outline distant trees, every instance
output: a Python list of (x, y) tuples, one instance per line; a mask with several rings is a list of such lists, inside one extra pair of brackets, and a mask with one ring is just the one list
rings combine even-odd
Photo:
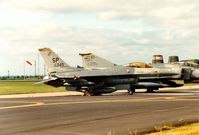
[(24, 77), (23, 75), (19, 76), (21, 75), (18, 75), (14, 76), (0, 76), (0, 80), (25, 80), (23, 79), (30, 80), (39, 80), (43, 78), (43, 76), (26, 76)]

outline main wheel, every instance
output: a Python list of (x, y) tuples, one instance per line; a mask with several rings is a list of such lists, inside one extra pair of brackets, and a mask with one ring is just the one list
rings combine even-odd
[(84, 92), (84, 96), (92, 96), (93, 94), (92, 90), (86, 89)]

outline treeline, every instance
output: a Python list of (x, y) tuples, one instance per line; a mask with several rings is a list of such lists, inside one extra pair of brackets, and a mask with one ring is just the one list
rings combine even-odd
[(23, 76), (17, 75), (15, 76), (0, 76), (0, 80), (33, 80), (37, 79), (35, 80), (41, 79), (44, 77), (42, 76), (25, 76), (21, 75)]

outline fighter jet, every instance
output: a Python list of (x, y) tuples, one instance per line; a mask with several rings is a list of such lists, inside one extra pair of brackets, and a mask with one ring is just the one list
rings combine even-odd
[[(178, 76), (174, 76), (160, 77), (161, 76), (155, 77), (139, 77), (139, 81), (135, 84), (132, 85), (131, 88), (134, 92), (136, 88), (137, 89), (147, 89), (147, 92), (153, 92), (153, 90), (158, 90), (159, 88), (172, 87), (178, 87), (183, 86), (183, 83), (180, 81), (174, 81), (174, 79), (178, 79), (181, 78), (181, 75), (176, 75)], [(82, 56), (83, 67), (87, 69), (94, 70), (99, 69), (103, 69), (112, 68), (119, 65), (117, 65), (103, 58), (91, 53), (87, 53), (83, 54), (83, 53), (78, 55)], [(147, 70), (153, 69), (153, 66), (150, 65), (142, 62), (135, 62), (131, 63), (123, 65), (125, 67), (141, 68)], [(172, 72), (172, 70), (176, 70), (178, 72), (182, 71), (181, 70), (181, 68), (167, 67), (157, 67), (161, 70), (170, 69)]]
[(176, 71), (165, 68), (160, 70), (159, 68), (151, 68), (147, 70), (144, 68), (136, 68), (120, 66), (114, 66), (110, 68), (99, 69), (97, 70), (91, 70), (77, 67), (72, 67), (70, 66), (66, 63), (56, 54), (50, 49), (48, 48), (42, 48), (38, 50), (43, 58), (48, 70), (48, 76), (44, 77), (43, 83), (56, 87), (64, 86), (67, 90), (80, 91), (84, 93), (84, 95), (100, 95), (104, 93), (110, 93), (116, 91), (119, 87), (124, 87), (129, 90), (129, 94), (133, 94), (132, 88), (133, 89), (132, 85), (136, 84), (138, 81), (140, 76), (141, 77), (160, 77), (178, 75), (180, 71)]

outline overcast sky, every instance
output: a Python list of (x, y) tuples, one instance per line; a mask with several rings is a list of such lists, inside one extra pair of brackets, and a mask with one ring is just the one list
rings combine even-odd
[[(0, 62), (0, 75), (6, 75), (9, 69), (11, 75), (23, 75), (24, 61), (28, 60), (33, 62), (38, 59), (38, 48), (45, 47), (49, 47), (56, 51), (70, 66), (81, 65), (81, 60), (77, 53), (86, 53), (91, 52), (106, 58), (118, 64), (123, 64), (134, 61), (138, 61), (151, 62), (152, 54), (163, 54), (166, 62), (169, 55), (179, 55), (181, 59), (190, 58), (199, 58), (199, 0), (0, 0), (0, 58), (2, 62)], [(26, 74), (34, 74), (34, 68), (26, 64)], [(43, 73), (43, 61), (40, 56), (40, 73)]]

